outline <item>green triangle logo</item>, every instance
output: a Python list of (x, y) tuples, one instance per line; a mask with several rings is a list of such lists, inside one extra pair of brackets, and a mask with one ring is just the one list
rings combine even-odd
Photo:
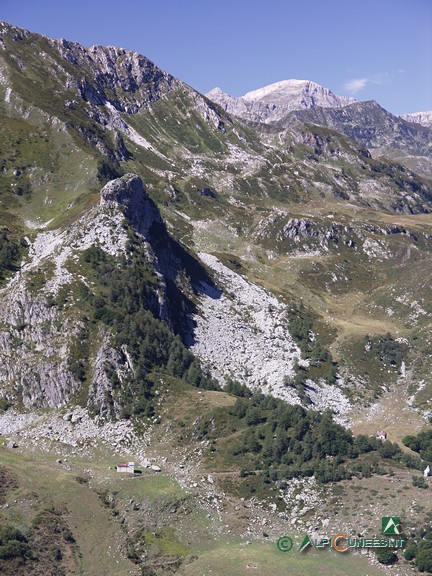
[(394, 535), (398, 535), (401, 533), (400, 518), (398, 517), (393, 516), (389, 517), (382, 517), (382, 534)]
[(299, 551), (300, 552), (304, 551), (308, 546), (312, 546), (312, 542), (309, 537), (310, 536), (306, 535), (303, 540), (300, 546)]

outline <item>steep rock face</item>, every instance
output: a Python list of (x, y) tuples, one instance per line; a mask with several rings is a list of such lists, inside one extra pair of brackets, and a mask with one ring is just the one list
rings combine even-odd
[(123, 382), (125, 378), (130, 372), (130, 368), (127, 363), (125, 354), (113, 347), (110, 342), (112, 336), (106, 331), (102, 331), (100, 335), (100, 345), (96, 355), (93, 361), (93, 372), (89, 389), (87, 404), (92, 413), (96, 414), (102, 418), (108, 417), (114, 413), (118, 418), (121, 414), (122, 406), (118, 403), (116, 396), (113, 392), (113, 384), (108, 374), (110, 371), (116, 374), (120, 382)]
[(0, 316), (3, 327), (0, 333), (0, 395), (11, 399), (19, 395), (25, 407), (60, 406), (69, 400), (79, 387), (79, 383), (67, 367), (71, 343), (79, 331), (80, 325), (61, 313), (56, 308), (48, 306), (45, 298), (33, 295), (26, 291), (25, 284), (21, 283), (16, 289), (1, 298), (2, 303)]
[(122, 177), (111, 181), (102, 188), (100, 202), (101, 206), (115, 211), (119, 205), (123, 207), (125, 216), (138, 232), (146, 238), (153, 223), (163, 224), (159, 212), (154, 204), (149, 198), (144, 189), (143, 183), (140, 177), (134, 174), (127, 174)]
[[(72, 77), (69, 84), (78, 90), (82, 98), (94, 105), (100, 105), (108, 102), (118, 110), (129, 113), (136, 113), (142, 107), (160, 98), (178, 84), (174, 77), (158, 68), (153, 62), (138, 53), (113, 47), (94, 46), (87, 49), (76, 43), (71, 43), (65, 40), (56, 41), (52, 39), (52, 44), (66, 60), (78, 70), (89, 70), (95, 73), (94, 78), (85, 77), (80, 81), (76, 83)], [(113, 87), (118, 88), (113, 94)]]

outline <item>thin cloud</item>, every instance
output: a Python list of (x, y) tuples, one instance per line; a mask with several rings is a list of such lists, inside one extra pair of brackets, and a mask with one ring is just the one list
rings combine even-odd
[(344, 88), (346, 91), (352, 94), (356, 94), (366, 88), (369, 84), (382, 85), (387, 85), (391, 83), (392, 79), (392, 75), (387, 72), (378, 73), (368, 77), (358, 78), (352, 79), (345, 83)]
[(355, 94), (359, 92), (365, 88), (370, 81), (368, 78), (359, 78), (357, 79), (353, 79), (347, 82), (344, 86), (345, 90), (352, 94)]

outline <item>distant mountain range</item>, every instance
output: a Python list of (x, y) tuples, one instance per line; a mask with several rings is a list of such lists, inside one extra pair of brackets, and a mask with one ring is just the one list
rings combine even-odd
[[(208, 92), (206, 96), (217, 103), (228, 112), (247, 119), (269, 123), (280, 120), (287, 113), (296, 110), (302, 110), (320, 107), (325, 108), (341, 108), (357, 102), (355, 98), (337, 95), (328, 89), (310, 80), (303, 80), (289, 79), (270, 84), (247, 93), (240, 97), (234, 97), (225, 92), (221, 88), (217, 87)], [(398, 117), (408, 122), (420, 124), (428, 128), (432, 127), (432, 112), (419, 112), (410, 114), (403, 114)]]
[(263, 129), (279, 132), (306, 124), (316, 125), (332, 129), (344, 134), (360, 144), (396, 160), (405, 162), (408, 167), (415, 169), (420, 173), (428, 176), (432, 174), (431, 156), (432, 152), (432, 112), (395, 116), (373, 101), (358, 102), (354, 99), (336, 95), (326, 88), (308, 80), (285, 80), (252, 91), (239, 98), (235, 98), (216, 88), (207, 93), (207, 97), (219, 105), (228, 113)]

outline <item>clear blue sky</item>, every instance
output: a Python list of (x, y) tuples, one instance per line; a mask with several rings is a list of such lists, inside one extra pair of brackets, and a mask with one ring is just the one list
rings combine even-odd
[(432, 110), (432, 0), (129, 0), (123, 4), (117, 0), (0, 0), (0, 18), (33, 31), (77, 41), (85, 45), (101, 44), (114, 45), (135, 50), (150, 58), (158, 65), (203, 93), (216, 86), (237, 97), (250, 90), (281, 80), (292, 78), (313, 80), (339, 94), (352, 95), (360, 100), (374, 99), (393, 113)]

